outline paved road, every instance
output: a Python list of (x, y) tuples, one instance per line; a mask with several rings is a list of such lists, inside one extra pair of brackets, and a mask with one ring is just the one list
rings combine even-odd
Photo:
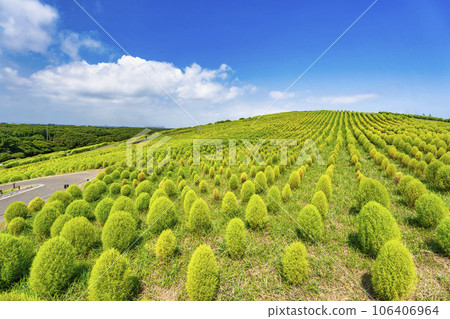
[[(12, 196), (0, 195), (0, 222), (4, 221), (4, 212), (11, 203), (17, 201), (22, 201), (28, 204), (33, 199), (38, 196), (46, 200), (56, 191), (64, 189), (64, 184), (76, 184), (80, 186), (84, 184), (88, 179), (90, 180), (95, 178), (95, 176), (102, 170), (94, 170), (92, 171), (87, 171), (54, 176), (32, 179), (24, 181), (16, 182), (16, 187), (20, 185), (22, 187), (28, 185), (35, 185), (37, 186), (27, 190), (21, 191)], [(12, 187), (12, 183), (0, 185), (0, 189), (9, 189)]]

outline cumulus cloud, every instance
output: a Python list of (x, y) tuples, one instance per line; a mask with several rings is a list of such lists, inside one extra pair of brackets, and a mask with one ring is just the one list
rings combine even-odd
[(60, 34), (61, 51), (69, 56), (73, 60), (81, 60), (79, 53), (80, 49), (84, 48), (90, 51), (103, 52), (104, 48), (101, 42), (93, 39), (89, 35), (85, 34), (81, 34), (74, 32), (64, 32)]
[(0, 48), (5, 48), (11, 51), (18, 52), (26, 52), (31, 51), (33, 52), (44, 53), (52, 42), (52, 36), (55, 30), (58, 13), (53, 7), (41, 3), (37, 0), (22, 0), (18, 1), (4, 0), (0, 0)]
[(306, 100), (307, 103), (334, 104), (338, 104), (340, 105), (347, 104), (354, 104), (365, 100), (377, 98), (377, 94), (358, 94), (356, 95), (352, 95), (334, 96), (312, 97), (308, 97)]
[(286, 92), (283, 96), (283, 92), (281, 91), (273, 90), (275, 91), (270, 91), (269, 94), (270, 98), (274, 99), (272, 100), (283, 99), (287, 99), (292, 98), (296, 95), (295, 94), (294, 92)]

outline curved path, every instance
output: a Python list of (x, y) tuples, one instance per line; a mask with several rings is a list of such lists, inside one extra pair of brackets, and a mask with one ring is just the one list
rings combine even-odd
[[(35, 185), (35, 187), (16, 192), (12, 195), (7, 194), (3, 195), (0, 195), (0, 222), (4, 221), (4, 213), (7, 207), (13, 202), (18, 201), (22, 201), (28, 204), (33, 199), (38, 196), (46, 200), (56, 191), (60, 190), (64, 190), (64, 185), (67, 184), (71, 185), (74, 184), (81, 186), (88, 180), (94, 179), (101, 170), (94, 170), (90, 171), (87, 171), (39, 178), (16, 182), (14, 185), (23, 187), (29, 185)], [(13, 183), (0, 185), (0, 190), (3, 190), (12, 188)]]

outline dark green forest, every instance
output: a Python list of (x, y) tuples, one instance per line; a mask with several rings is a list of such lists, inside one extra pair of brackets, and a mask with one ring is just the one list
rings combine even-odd
[[(0, 162), (48, 153), (58, 151), (63, 151), (86, 146), (102, 143), (115, 142), (125, 140), (135, 135), (140, 132), (143, 128), (129, 127), (106, 127), (84, 126), (60, 125), (42, 125), (20, 124), (12, 124), (0, 123)], [(47, 127), (48, 129), (48, 141), (47, 138)]]

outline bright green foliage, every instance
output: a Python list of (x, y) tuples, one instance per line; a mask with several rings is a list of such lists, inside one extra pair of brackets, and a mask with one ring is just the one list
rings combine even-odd
[(160, 197), (151, 204), (147, 218), (147, 223), (150, 228), (150, 232), (155, 233), (159, 233), (165, 229), (173, 227), (178, 221), (178, 217), (174, 206), (172, 202), (169, 198), (165, 197)]
[(63, 227), (60, 233), (60, 236), (68, 240), (73, 247), (81, 254), (86, 253), (95, 245), (97, 239), (95, 230), (94, 226), (90, 223), (88, 219), (84, 217), (74, 217), (66, 222)]
[(82, 199), (83, 197), (83, 193), (81, 189), (78, 185), (75, 184), (71, 185), (65, 191), (71, 195), (73, 199)]
[(450, 217), (446, 217), (438, 226), (435, 233), (436, 239), (437, 242), (443, 251), (449, 256), (450, 256)]
[(370, 178), (363, 178), (359, 185), (358, 191), (356, 197), (358, 211), (367, 203), (371, 201), (374, 201), (379, 203), (388, 209), (390, 208), (390, 199), (389, 194), (387, 190), (384, 185), (383, 185), (378, 181), (374, 179)]
[(450, 190), (450, 165), (445, 165), (439, 169), (436, 175), (436, 185), (443, 190), (446, 191)]
[(404, 198), (408, 206), (413, 207), (415, 206), (415, 202), (423, 195), (427, 193), (427, 190), (424, 184), (420, 181), (416, 179), (415, 179), (411, 181), (406, 185), (405, 190)]
[(267, 166), (264, 172), (264, 174), (266, 177), (268, 185), (269, 185), (273, 184), (275, 177), (274, 171), (272, 167), (270, 165), (268, 166)]
[(287, 184), (283, 187), (282, 192), (282, 198), (283, 202), (288, 202), (292, 195), (292, 192), (289, 184)]
[(54, 222), (61, 213), (55, 207), (49, 206), (45, 206), (41, 211), (37, 213), (34, 220), (33, 229), (33, 233), (38, 236), (47, 237), (50, 235), (50, 230)]
[(449, 209), (443, 200), (438, 196), (434, 194), (429, 193), (423, 195), (417, 200), (415, 205), (418, 218), (418, 222), (424, 227), (436, 227), (444, 218), (448, 216)]
[(35, 214), (43, 208), (45, 204), (45, 201), (40, 197), (35, 197), (28, 205), (28, 211), (30, 215), (34, 215)]
[(300, 235), (303, 239), (314, 242), (320, 241), (322, 238), (324, 230), (324, 226), (321, 215), (318, 210), (314, 205), (309, 204), (302, 209), (296, 219), (297, 223), (297, 227)]
[(330, 202), (332, 194), (332, 187), (331, 178), (328, 176), (330, 175), (322, 175), (319, 179), (316, 185), (315, 192), (322, 191), (326, 195), (328, 202)]
[(302, 242), (296, 242), (286, 247), (284, 255), (282, 259), (282, 264), (283, 274), (287, 281), (293, 284), (299, 284), (307, 277), (309, 265), (307, 259), (307, 251)]
[(194, 301), (205, 301), (214, 300), (217, 292), (219, 280), (218, 277), (218, 268), (216, 263), (216, 259), (210, 247), (205, 245), (200, 245), (195, 251), (188, 266), (186, 286), (189, 298)]
[(91, 219), (94, 217), (91, 207), (87, 201), (80, 199), (82, 200), (76, 200), (69, 204), (69, 205), (66, 209), (66, 213), (74, 217), (82, 216)]
[(99, 187), (95, 184), (90, 184), (84, 191), (83, 196), (84, 200), (85, 200), (90, 203), (97, 201), (100, 197), (101, 195)]
[(229, 188), (232, 190), (236, 190), (238, 187), (239, 186), (239, 182), (238, 178), (236, 174), (232, 174), (229, 179)]
[(135, 219), (139, 219), (134, 209), (134, 203), (132, 199), (128, 197), (124, 196), (119, 196), (115, 201), (111, 209), (110, 214), (111, 215), (118, 211), (124, 211), (130, 213)]
[(103, 252), (97, 260), (90, 275), (88, 287), (90, 288), (88, 298), (92, 301), (120, 301), (131, 300), (136, 290), (136, 279), (132, 276), (130, 264), (126, 256), (120, 256), (120, 252), (113, 248)]
[(396, 172), (396, 168), (395, 164), (392, 163), (388, 165), (385, 171), (386, 176), (390, 178), (393, 178), (395, 176)]
[(73, 218), (72, 216), (67, 214), (63, 214), (63, 215), (58, 216), (52, 225), (50, 229), (51, 238), (52, 237), (60, 236), (59, 235), (62, 229), (66, 222)]
[(34, 291), (45, 296), (54, 295), (59, 293), (69, 285), (74, 274), (76, 257), (76, 250), (67, 240), (58, 236), (48, 240), (41, 246), (31, 266), (29, 281), (30, 288)]
[(328, 202), (326, 197), (323, 191), (317, 191), (313, 196), (312, 201), (311, 199), (311, 204), (315, 206), (318, 210), (322, 217), (322, 219), (326, 218), (328, 211)]
[(28, 209), (27, 205), (23, 202), (22, 201), (18, 201), (10, 204), (7, 208), (4, 214), (5, 221), (8, 223), (11, 222), (14, 218), (18, 217), (27, 218), (28, 214)]
[(24, 239), (15, 237), (8, 234), (0, 233), (0, 290), (7, 288), (14, 282), (18, 280), (27, 273), (32, 261), (33, 253), (30, 245)]
[(168, 197), (164, 190), (160, 189), (157, 189), (152, 195), (152, 196), (149, 203), (149, 206), (150, 208), (154, 201), (160, 197), (164, 197), (168, 198)]
[(399, 240), (391, 240), (382, 247), (377, 257), (374, 265), (372, 269), (372, 281), (373, 289), (380, 298), (384, 300), (401, 300), (410, 292), (415, 288), (416, 276), (415, 265), (408, 249), (403, 246)]
[(189, 214), (188, 222), (189, 228), (193, 231), (198, 231), (205, 230), (209, 229), (212, 225), (211, 215), (209, 207), (203, 199), (199, 198), (194, 201), (191, 207)]
[(121, 173), (120, 177), (122, 180), (125, 179), (129, 179), (130, 175), (129, 171), (125, 170)]
[(101, 238), (103, 245), (104, 250), (114, 248), (121, 252), (128, 248), (132, 244), (135, 239), (137, 235), (137, 222), (129, 213), (120, 211), (114, 213), (109, 216), (103, 228)]
[(407, 186), (409, 182), (413, 181), (415, 179), (412, 176), (406, 175), (404, 176), (403, 176), (398, 184), (398, 189), (400, 193), (404, 196), (406, 191), (406, 186)]
[(163, 188), (162, 188), (169, 197), (174, 195), (175, 194), (177, 189), (176, 186), (172, 180), (166, 180), (163, 185)]
[(197, 198), (198, 198), (194, 190), (190, 189), (186, 192), (186, 193), (184, 197), (184, 203), (183, 201), (184, 210), (187, 214), (189, 213), (192, 205)]
[(171, 229), (165, 229), (160, 235), (157, 241), (156, 246), (155, 252), (156, 256), (159, 260), (163, 262), (167, 262), (172, 256), (175, 252), (177, 247), (176, 238)]
[(143, 192), (138, 197), (135, 202), (135, 211), (140, 212), (144, 212), (148, 211), (149, 207), (149, 203), (151, 198), (150, 194)]
[(110, 193), (112, 196), (119, 195), (121, 190), (121, 185), (119, 183), (115, 182), (110, 185)]
[(204, 194), (205, 193), (209, 192), (208, 191), (208, 187), (207, 184), (205, 180), (201, 180), (200, 184), (199, 185), (199, 192)]
[(426, 167), (425, 172), (425, 176), (431, 183), (436, 184), (436, 181), (437, 173), (442, 166), (443, 168), (444, 164), (440, 161), (433, 161)]
[(222, 201), (222, 212), (226, 217), (230, 218), (235, 217), (239, 215), (239, 208), (238, 203), (236, 197), (233, 192), (227, 192), (224, 197)]
[(130, 197), (132, 194), (133, 190), (131, 186), (127, 184), (128, 185), (123, 185), (120, 192), (122, 196), (125, 196)]
[(242, 258), (246, 248), (246, 233), (245, 226), (243, 222), (240, 218), (233, 218), (228, 224), (226, 230), (226, 247), (227, 251), (231, 258), (236, 260)]
[(280, 211), (281, 197), (280, 191), (279, 191), (278, 187), (274, 185), (269, 189), (267, 199), (268, 202), (267, 207), (268, 211), (272, 213), (276, 213), (276, 212)]
[(56, 192), (52, 194), (48, 200), (48, 203), (50, 203), (54, 201), (60, 201), (63, 205), (65, 209), (70, 203), (71, 203), (73, 199), (71, 195), (67, 192), (63, 191), (56, 191)]
[(135, 191), (135, 195), (138, 196), (142, 193), (147, 193), (150, 195), (152, 191), (152, 187), (150, 181), (146, 180), (143, 180), (145, 181), (140, 182), (136, 188)]
[(14, 235), (18, 235), (24, 230), (26, 225), (25, 223), (25, 219), (22, 217), (15, 217), (8, 225), (8, 230)]
[(264, 227), (268, 221), (268, 216), (267, 209), (266, 205), (262, 199), (259, 195), (255, 194), (256, 195), (252, 195), (246, 208), (245, 217), (247, 221), (251, 228), (256, 229)]
[(39, 299), (34, 295), (26, 295), (25, 293), (21, 293), (16, 291), (8, 291), (10, 292), (6, 292), (0, 293), (0, 301), (39, 301)]
[(114, 200), (110, 198), (103, 198), (97, 205), (94, 213), (96, 220), (103, 224), (105, 223), (107, 219), (114, 204)]
[(267, 179), (264, 173), (265, 172), (259, 172), (257, 173), (254, 180), (255, 182), (255, 190), (256, 194), (263, 193), (265, 193), (268, 187), (267, 183)]
[(301, 180), (299, 175), (297, 171), (295, 169), (290, 175), (289, 180), (289, 184), (291, 189), (297, 189), (300, 185)]
[(357, 218), (358, 236), (359, 242), (363, 251), (371, 256), (375, 257), (383, 245), (388, 241), (394, 239), (400, 240), (401, 236), (399, 228), (395, 219), (386, 208), (377, 202), (371, 201), (364, 206), (360, 212)]
[(244, 202), (244, 203), (249, 201), (252, 195), (254, 195), (256, 190), (255, 189), (255, 185), (252, 181), (248, 180), (244, 182), (241, 189), (240, 196), (241, 201)]

